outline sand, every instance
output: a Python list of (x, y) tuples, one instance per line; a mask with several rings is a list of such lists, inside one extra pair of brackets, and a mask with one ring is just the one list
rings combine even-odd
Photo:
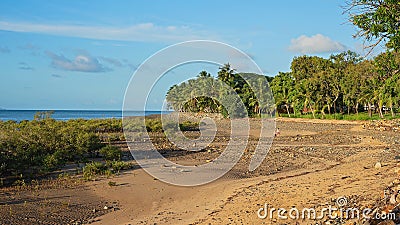
[[(397, 165), (400, 153), (399, 134), (392, 131), (366, 130), (361, 122), (293, 119), (278, 119), (277, 125), (280, 129), (280, 135), (275, 138), (273, 145), (267, 157), (259, 168), (252, 172), (247, 171), (249, 160), (257, 140), (253, 136), (247, 151), (237, 165), (225, 176), (208, 184), (194, 187), (181, 187), (164, 183), (152, 177), (140, 168), (124, 172), (119, 176), (63, 187), (44, 187), (36, 191), (18, 191), (4, 188), (1, 193), (0, 212), (0, 224), (43, 224), (105, 224), (109, 225), (136, 224), (315, 224), (351, 224), (355, 221), (331, 221), (327, 218), (317, 220), (301, 219), (279, 219), (276, 213), (263, 219), (258, 217), (258, 211), (266, 205), (271, 208), (314, 208), (318, 210), (330, 206), (335, 206), (338, 198), (346, 198), (348, 206), (373, 208), (377, 203), (382, 201), (385, 188), (395, 183), (400, 184)], [(225, 146), (226, 134), (221, 133), (209, 151), (187, 154), (175, 151), (164, 151), (164, 155), (176, 163), (189, 164), (202, 162), (217, 157)], [(381, 168), (374, 168), (377, 161), (381, 164)], [(258, 132), (252, 130), (251, 135), (257, 136)], [(110, 181), (115, 182), (116, 186), (109, 186)], [(15, 210), (10, 213), (10, 206)], [(29, 199), (28, 203), (23, 201)]]
[[(329, 205), (335, 206), (335, 199), (345, 196), (349, 201), (361, 207), (372, 206), (377, 199), (381, 198), (383, 191), (398, 175), (394, 171), (396, 164), (394, 158), (398, 153), (398, 147), (391, 144), (390, 140), (397, 138), (397, 134), (391, 133), (374, 132), (363, 130), (360, 122), (283, 119), (278, 122), (282, 134), (277, 137), (271, 150), (271, 155), (285, 155), (284, 159), (280, 162), (274, 162), (284, 167), (283, 171), (262, 172), (267, 171), (269, 160), (275, 160), (280, 159), (273, 156), (267, 158), (264, 166), (248, 176), (228, 176), (208, 184), (195, 187), (180, 187), (167, 184), (153, 178), (141, 169), (129, 172), (113, 180), (119, 185), (111, 188), (106, 180), (94, 183), (91, 187), (96, 194), (110, 201), (118, 201), (121, 210), (101, 216), (95, 224), (297, 224), (314, 224), (318, 222), (313, 220), (278, 220), (277, 215), (263, 219), (258, 217), (257, 211), (268, 203), (270, 207), (290, 209), (294, 206), (299, 209), (307, 207), (322, 208)], [(303, 165), (292, 164), (291, 153), (299, 154), (297, 161)], [(384, 166), (378, 169), (374, 168), (375, 162), (381, 162)], [(237, 174), (237, 170), (245, 170), (239, 166), (233, 174)], [(323, 223), (327, 218), (319, 220)], [(335, 154), (335, 149), (341, 152)], [(317, 148), (320, 153), (315, 153)]]

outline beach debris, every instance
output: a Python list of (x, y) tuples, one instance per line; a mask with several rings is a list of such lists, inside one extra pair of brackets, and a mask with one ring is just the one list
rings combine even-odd
[(394, 205), (395, 203), (396, 205), (396, 201), (397, 193), (393, 193), (390, 197), (389, 202)]
[(278, 128), (276, 128), (275, 133), (275, 137), (280, 135), (280, 129)]
[(369, 130), (388, 131), (392, 131), (396, 132), (400, 131), (400, 119), (396, 119), (394, 120), (376, 120), (367, 122), (363, 124), (363, 128)]

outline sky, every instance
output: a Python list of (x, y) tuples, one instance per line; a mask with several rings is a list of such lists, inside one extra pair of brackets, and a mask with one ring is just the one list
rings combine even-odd
[[(1, 0), (0, 5), (0, 108), (7, 109), (87, 109), (120, 110), (123, 105), (125, 91), (133, 75), (143, 62), (159, 50), (184, 41), (199, 40), (208, 40), (226, 43), (248, 54), (261, 69), (265, 75), (274, 76), (280, 71), (290, 71), (290, 64), (293, 57), (306, 54), (327, 57), (332, 54), (347, 50), (365, 54), (362, 48), (363, 41), (352, 37), (357, 31), (347, 20), (347, 16), (343, 14), (344, 0), (270, 1), (254, 1), (250, 2), (229, 0), (213, 1), (84, 1)], [(204, 69), (215, 75), (219, 65), (197, 63), (168, 73), (169, 77), (159, 81), (164, 83), (154, 90), (154, 100), (145, 107), (150, 110), (160, 110), (159, 105), (170, 85), (181, 82), (195, 76)], [(137, 110), (143, 109), (141, 105), (137, 105)]]

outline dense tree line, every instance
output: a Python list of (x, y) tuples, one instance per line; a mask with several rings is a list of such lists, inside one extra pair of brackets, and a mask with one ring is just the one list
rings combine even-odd
[[(256, 116), (263, 112), (273, 112), (274, 106), (281, 112), (285, 112), (288, 116), (311, 113), (314, 118), (321, 113), (323, 118), (326, 114), (343, 113), (353, 113), (357, 114), (361, 111), (368, 110), (370, 117), (375, 111), (382, 119), (388, 110), (394, 118), (399, 107), (400, 99), (400, 55), (394, 51), (385, 52), (372, 59), (364, 59), (354, 52), (347, 51), (339, 54), (335, 54), (326, 59), (318, 56), (300, 56), (293, 59), (290, 72), (281, 72), (274, 77), (266, 77), (270, 84), (257, 82), (253, 87), (262, 86), (258, 88), (250, 88), (249, 83), (242, 78), (247, 74), (237, 74), (228, 63), (221, 68), (216, 78), (212, 77), (208, 72), (202, 71), (196, 78), (170, 88), (167, 94), (167, 101), (172, 109), (178, 111), (222, 113), (227, 116), (227, 109), (217, 100), (220, 94), (230, 92), (216, 81), (221, 81), (228, 85), (240, 98), (250, 116)], [(271, 88), (275, 101), (268, 99), (269, 104), (261, 105), (254, 92), (267, 91)], [(250, 74), (253, 79), (248, 79), (257, 81), (260, 75)], [(236, 103), (232, 102), (231, 107), (239, 107)], [(258, 96), (269, 98), (265, 95)]]
[(263, 113), (273, 113), (274, 109), (273, 94), (265, 89), (268, 88), (268, 80), (271, 81), (270, 78), (260, 75), (249, 73), (236, 73), (229, 63), (221, 67), (216, 78), (211, 76), (211, 74), (205, 71), (200, 72), (196, 78), (171, 87), (167, 94), (166, 99), (170, 107), (176, 111), (185, 112), (195, 112), (220, 113), (227, 117), (242, 117), (246, 115), (253, 116), (259, 115)]
[(383, 53), (372, 59), (363, 59), (354, 52), (348, 51), (336, 55), (332, 55), (327, 59), (315, 56), (302, 56), (294, 58), (291, 64), (291, 71), (286, 73), (279, 73), (271, 83), (271, 87), (274, 93), (276, 103), (278, 108), (285, 108), (289, 116), (291, 114), (311, 112), (315, 118), (316, 113), (321, 113), (322, 115), (334, 113), (357, 113), (361, 110), (368, 110), (370, 117), (375, 110), (383, 119), (384, 109), (390, 110), (393, 117), (394, 117), (399, 106), (400, 96), (400, 81), (399, 77), (400, 67), (400, 59), (399, 54), (392, 52)]

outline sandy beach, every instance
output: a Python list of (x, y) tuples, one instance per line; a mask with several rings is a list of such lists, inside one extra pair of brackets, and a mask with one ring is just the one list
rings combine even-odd
[[(280, 219), (277, 214), (269, 214), (264, 218), (260, 218), (260, 209), (265, 207), (291, 209), (315, 208), (317, 211), (330, 205), (335, 206), (337, 199), (344, 197), (349, 206), (377, 208), (382, 201), (385, 188), (399, 185), (397, 169), (399, 151), (398, 134), (392, 131), (379, 131), (379, 129), (369, 129), (361, 122), (294, 119), (278, 119), (277, 126), (280, 130), (280, 135), (276, 137), (269, 153), (261, 166), (251, 173), (247, 171), (251, 151), (247, 151), (237, 165), (227, 174), (220, 179), (205, 185), (190, 187), (181, 187), (164, 183), (147, 174), (144, 170), (139, 168), (123, 172), (121, 175), (110, 178), (100, 178), (96, 181), (78, 183), (62, 187), (43, 187), (35, 191), (30, 190), (19, 192), (4, 189), (2, 193), (1, 214), (1, 224), (32, 224), (32, 221), (41, 221), (45, 224), (60, 224), (53, 215), (59, 215), (58, 219), (63, 218), (62, 223), (69, 219), (70, 224), (224, 224), (337, 224), (351, 223), (358, 220), (335, 221), (328, 218), (314, 219)], [(204, 151), (193, 154), (166, 154), (171, 160), (181, 164), (204, 160), (217, 156), (223, 145), (217, 141), (212, 151)], [(257, 142), (250, 140), (249, 148)], [(37, 214), (32, 211), (44, 212)], [(110, 181), (116, 182), (110, 186)]]

